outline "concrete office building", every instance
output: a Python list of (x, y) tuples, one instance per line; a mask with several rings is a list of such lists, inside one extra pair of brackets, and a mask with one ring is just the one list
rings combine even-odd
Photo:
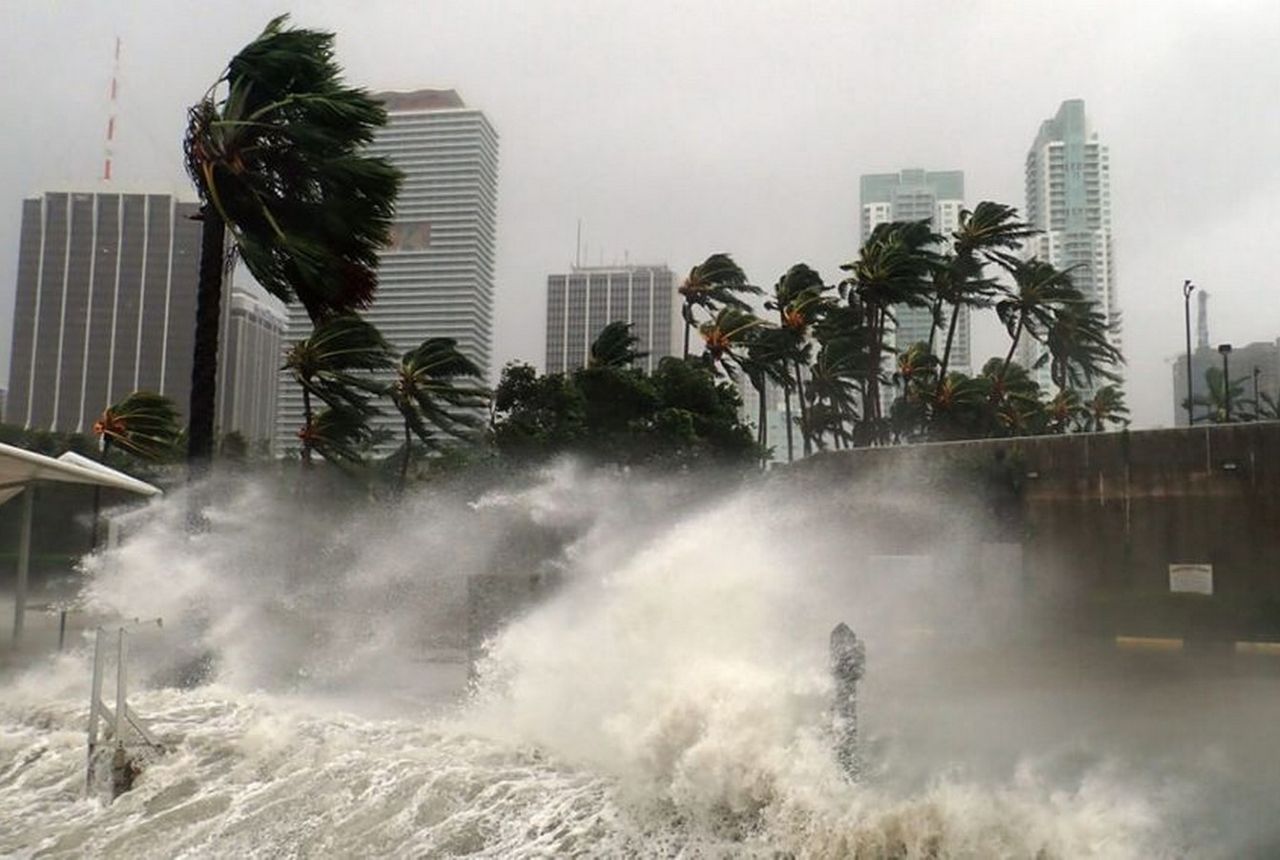
[(238, 432), (249, 442), (273, 441), (276, 423), (276, 404), (279, 371), (283, 360), (282, 341), (286, 319), (269, 304), (242, 289), (233, 289), (223, 312), (223, 322), (219, 348), (219, 373), (217, 393), (217, 428), (220, 433)]
[[(887, 222), (929, 220), (934, 232), (948, 236), (958, 228), (961, 212), (964, 208), (964, 175), (962, 171), (927, 171), (919, 169), (906, 169), (897, 173), (862, 175), (860, 184), (861, 238), (864, 242), (877, 225)], [(929, 308), (894, 307), (897, 321), (891, 336), (894, 347), (903, 351), (916, 343), (928, 342), (933, 320)], [(970, 344), (971, 340), (969, 308), (961, 307), (959, 312), (950, 361), (951, 369), (967, 373), (971, 370)], [(935, 352), (942, 352), (950, 314), (944, 314), (942, 334), (935, 342)]]
[(546, 313), (546, 373), (561, 373), (587, 365), (590, 344), (610, 321), (623, 321), (632, 324), (632, 334), (639, 339), (638, 349), (649, 354), (639, 365), (651, 371), (663, 357), (673, 355), (672, 331), (676, 289), (674, 273), (665, 265), (575, 267), (567, 274), (548, 275)]
[(198, 207), (167, 194), (51, 192), (23, 201), (6, 421), (30, 428), (66, 432), (88, 432), (104, 408), (135, 390), (153, 390), (170, 397), (183, 413), (189, 398), (201, 225), (191, 219)]
[[(1108, 148), (1099, 141), (1086, 116), (1083, 100), (1064, 100), (1055, 116), (1043, 123), (1027, 155), (1025, 164), (1026, 220), (1042, 233), (1026, 243), (1025, 254), (1040, 258), (1061, 269), (1071, 269), (1074, 284), (1107, 315), (1113, 345), (1122, 349), (1120, 312), (1115, 280), (1111, 219), (1110, 167)], [(1044, 352), (1038, 343), (1025, 338), (1018, 358), (1030, 369)], [(1051, 385), (1047, 364), (1037, 372), (1038, 382), (1047, 387)]]
[[(388, 124), (377, 132), (368, 152), (385, 157), (405, 175), (397, 204), (392, 243), (381, 255), (378, 291), (373, 306), (364, 314), (398, 351), (406, 351), (429, 337), (454, 337), (462, 351), (488, 374), (491, 360), (497, 192), (498, 137), (482, 111), (467, 107), (453, 90), (420, 90), (379, 94), (388, 111)], [(302, 397), (296, 386), (282, 373), (278, 399), (277, 450), (296, 447), (296, 434), (303, 422)], [(290, 306), (285, 340), (293, 343), (309, 335), (312, 326), (301, 308)], [(377, 423), (391, 430), (399, 424), (387, 415)]]

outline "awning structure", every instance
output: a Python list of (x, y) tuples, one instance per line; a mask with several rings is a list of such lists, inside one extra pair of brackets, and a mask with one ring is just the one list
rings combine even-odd
[(72, 452), (53, 458), (0, 442), (0, 505), (21, 494), (23, 498), (22, 522), (19, 540), (17, 581), (13, 633), (15, 644), (21, 639), (28, 581), (33, 507), (31, 492), (22, 492), (35, 484), (45, 482), (79, 484), (120, 490), (146, 496), (158, 495), (162, 492), (159, 488)]

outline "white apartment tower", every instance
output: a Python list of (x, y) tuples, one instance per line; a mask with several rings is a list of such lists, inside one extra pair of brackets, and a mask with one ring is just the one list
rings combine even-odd
[(675, 291), (675, 274), (665, 265), (627, 265), (590, 267), (574, 266), (568, 274), (548, 275), (547, 296), (546, 373), (562, 373), (587, 365), (590, 344), (610, 322), (621, 321), (631, 324), (631, 333), (639, 339), (638, 349), (649, 354), (638, 365), (651, 372), (662, 357), (672, 355), (672, 325)]
[(238, 432), (250, 443), (272, 442), (276, 425), (276, 405), (279, 369), (283, 360), (282, 339), (285, 323), (284, 317), (266, 301), (258, 299), (247, 290), (232, 289), (223, 309), (222, 331), (219, 346), (219, 371), (217, 387), (217, 427), (219, 433)]
[[(391, 244), (381, 255), (377, 294), (372, 307), (364, 314), (398, 351), (406, 351), (429, 337), (449, 337), (488, 374), (491, 363), (499, 136), (481, 110), (467, 107), (454, 90), (421, 90), (378, 94), (388, 112), (388, 124), (379, 130), (369, 148), (370, 154), (383, 156), (403, 173)], [(303, 422), (302, 396), (290, 379), (282, 373), (278, 403), (277, 449), (296, 447), (296, 435)], [(312, 328), (302, 308), (290, 305), (286, 342), (291, 343), (306, 337)], [(399, 425), (389, 416), (385, 416), (385, 426)]]
[[(1042, 233), (1027, 242), (1026, 252), (1061, 269), (1070, 269), (1075, 286), (1096, 302), (1111, 324), (1111, 343), (1121, 348), (1121, 319), (1115, 282), (1111, 221), (1110, 173), (1108, 148), (1098, 140), (1087, 119), (1083, 100), (1064, 100), (1054, 118), (1044, 121), (1026, 159), (1026, 214), (1028, 222)], [(1027, 341), (1019, 358), (1029, 369), (1039, 358), (1043, 349), (1033, 341)], [(1051, 383), (1047, 365), (1036, 372), (1038, 381), (1047, 388)]]
[[(927, 171), (920, 169), (905, 169), (897, 173), (862, 175), (860, 184), (861, 238), (864, 243), (876, 226), (886, 222), (928, 220), (934, 232), (948, 236), (958, 228), (961, 212), (964, 208), (964, 175), (962, 171)], [(917, 343), (928, 342), (933, 321), (929, 309), (895, 307), (896, 325), (891, 342), (897, 350), (904, 350)], [(961, 307), (950, 359), (950, 369), (970, 373), (970, 316), (968, 307)], [(941, 332), (934, 347), (936, 353), (941, 353), (949, 320), (944, 313)]]

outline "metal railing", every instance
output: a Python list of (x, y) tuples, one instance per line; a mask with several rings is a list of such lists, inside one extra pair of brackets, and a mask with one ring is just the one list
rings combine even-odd
[[(115, 743), (111, 761), (111, 779), (112, 799), (130, 788), (137, 768), (129, 749), (139, 747), (160, 752), (164, 748), (153, 736), (141, 718), (129, 706), (127, 700), (128, 674), (127, 668), (128, 630), (139, 626), (162, 625), (161, 618), (144, 621), (137, 621), (110, 629), (100, 626), (96, 630), (87, 741), (86, 792), (92, 792), (98, 763), (100, 730), (104, 740)], [(103, 698), (106, 662), (113, 635), (116, 655), (115, 709), (108, 707)]]

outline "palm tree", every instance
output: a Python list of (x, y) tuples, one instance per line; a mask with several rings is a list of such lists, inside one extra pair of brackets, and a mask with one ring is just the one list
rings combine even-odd
[[(819, 346), (819, 362), (823, 363), (848, 384), (848, 391), (857, 391), (857, 398), (841, 410), (842, 417), (849, 422), (849, 428), (839, 433), (838, 437), (850, 442), (861, 441), (870, 435), (865, 432), (868, 397), (867, 370), (870, 366), (871, 336), (866, 309), (846, 284), (841, 286), (843, 302), (828, 305), (813, 327), (814, 336)], [(862, 405), (860, 416), (858, 402)]]
[(739, 348), (745, 349), (749, 345), (751, 331), (765, 324), (752, 313), (731, 305), (720, 308), (715, 317), (711, 320), (702, 324), (699, 329), (703, 339), (705, 359), (708, 365), (714, 369), (723, 368), (728, 375), (733, 376), (729, 361), (741, 366), (742, 357), (738, 352)]
[(483, 423), (482, 413), (489, 400), (488, 391), (478, 384), (459, 384), (460, 379), (481, 379), (484, 373), (474, 362), (459, 351), (453, 338), (429, 338), (401, 357), (387, 392), (403, 418), (404, 454), (399, 477), (399, 486), (402, 491), (406, 483), (412, 448), (412, 436), (416, 435), (429, 448), (437, 444), (431, 432), (433, 428), (456, 438), (463, 438)]
[(864, 408), (865, 417), (877, 422), (881, 417), (880, 390), (882, 356), (887, 324), (894, 319), (894, 306), (932, 307), (932, 274), (942, 259), (931, 249), (943, 238), (932, 232), (926, 221), (885, 223), (877, 226), (862, 247), (858, 259), (840, 267), (851, 274), (842, 284), (857, 297), (866, 310), (870, 334), (869, 365), (866, 370), (867, 393)]
[[(984, 268), (993, 253), (1016, 251), (1025, 240), (1039, 232), (1019, 219), (1015, 207), (983, 200), (974, 210), (962, 210), (957, 230), (952, 233), (952, 250), (935, 281), (936, 296), (934, 318), (939, 319), (942, 305), (951, 305), (946, 341), (940, 363), (939, 382), (946, 378), (961, 306), (980, 308), (989, 307), (997, 289), (995, 281), (984, 276)], [(930, 353), (933, 348), (931, 330)]]
[(1124, 426), (1129, 425), (1129, 410), (1124, 402), (1123, 391), (1116, 386), (1106, 385), (1097, 390), (1091, 398), (1083, 404), (1086, 417), (1086, 430), (1094, 432), (1104, 432), (1108, 423)]
[(1003, 253), (995, 256), (1014, 279), (1015, 287), (996, 303), (996, 313), (1011, 337), (1011, 342), (998, 375), (1001, 379), (1007, 374), (1017, 348), (1024, 334), (1043, 343), (1054, 321), (1056, 312), (1068, 305), (1084, 301), (1082, 294), (1074, 288), (1069, 271), (1060, 270), (1048, 263), (1034, 258), (1023, 260)]
[[(308, 338), (293, 345), (287, 354), (284, 366), (302, 388), (305, 424), (298, 434), (302, 444), (303, 463), (311, 464), (311, 450), (321, 448), (310, 443), (316, 438), (312, 397), (318, 398), (332, 410), (340, 410), (341, 414), (329, 419), (333, 427), (349, 428), (354, 415), (366, 419), (378, 411), (370, 400), (384, 389), (371, 373), (389, 368), (391, 363), (389, 346), (375, 327), (354, 313), (322, 319)], [(341, 438), (349, 439), (351, 434), (345, 433)]]
[(309, 463), (312, 450), (319, 453), (326, 461), (340, 467), (357, 466), (364, 462), (364, 451), (374, 440), (374, 435), (370, 429), (367, 414), (360, 409), (343, 404), (324, 407), (308, 420), (307, 424), (298, 432), (298, 437), (303, 446), (304, 461)]
[(593, 367), (611, 367), (620, 368), (629, 367), (649, 354), (637, 350), (636, 346), (640, 343), (640, 339), (631, 333), (632, 324), (621, 321), (613, 321), (606, 325), (590, 346), (588, 366)]
[(746, 349), (738, 353), (738, 361), (749, 381), (757, 393), (757, 443), (767, 464), (768, 455), (768, 417), (767, 392), (770, 386), (777, 386), (783, 390), (787, 405), (788, 460), (793, 459), (792, 430), (790, 423), (790, 392), (791, 378), (787, 368), (787, 352), (791, 334), (781, 329), (762, 325), (750, 330), (746, 343)]
[[(100, 461), (106, 463), (112, 446), (116, 446), (142, 459), (156, 461), (165, 459), (173, 454), (181, 434), (177, 410), (170, 399), (159, 394), (145, 391), (135, 391), (117, 403), (107, 407), (93, 425), (91, 432), (102, 439)], [(101, 486), (95, 485), (93, 496), (93, 515), (92, 532), (94, 549), (98, 544), (101, 503)]]
[(835, 447), (842, 449), (853, 441), (852, 427), (857, 424), (858, 414), (857, 400), (859, 371), (861, 366), (860, 356), (847, 340), (838, 339), (822, 344), (809, 370), (810, 377), (807, 393), (812, 404), (826, 407), (826, 421), (813, 421), (822, 433), (831, 433)]
[(145, 391), (135, 391), (117, 403), (107, 407), (92, 427), (92, 432), (102, 440), (101, 460), (105, 462), (112, 446), (116, 446), (140, 458), (155, 461), (164, 459), (172, 454), (181, 432), (177, 410), (170, 399), (159, 394)]
[(928, 414), (927, 407), (938, 387), (934, 381), (938, 371), (939, 361), (930, 351), (927, 343), (921, 342), (912, 345), (897, 354), (892, 382), (902, 393), (896, 397), (890, 408), (890, 422), (896, 437), (900, 439), (913, 435), (924, 428)]
[(1086, 420), (1086, 415), (1078, 393), (1071, 388), (1060, 388), (1051, 400), (1044, 406), (1044, 422), (1047, 432), (1057, 434), (1065, 433)]
[(1119, 382), (1119, 375), (1110, 368), (1123, 362), (1122, 353), (1107, 339), (1111, 328), (1104, 313), (1097, 310), (1095, 303), (1087, 299), (1062, 304), (1054, 309), (1051, 322), (1045, 334), (1046, 353), (1038, 360), (1037, 367), (1049, 362), (1051, 380), (1060, 388), (1090, 386), (1097, 376), (1113, 382)]
[(299, 300), (314, 321), (369, 305), (376, 287), (377, 251), (388, 243), (400, 174), (385, 161), (364, 153), (375, 129), (386, 123), (385, 109), (365, 91), (345, 86), (333, 57), (333, 33), (285, 28), (286, 15), (273, 19), (261, 34), (236, 55), (204, 97), (190, 111), (184, 146), (187, 169), (201, 198), (202, 242), (190, 408), (189, 466), (196, 472), (203, 470), (212, 453), (215, 387), (225, 241), (228, 230), (237, 253), (260, 285), (285, 302)]
[(698, 324), (693, 311), (698, 306), (714, 314), (717, 308), (732, 308), (749, 313), (752, 307), (741, 296), (761, 293), (761, 289), (748, 283), (745, 273), (727, 253), (711, 254), (703, 263), (693, 267), (678, 292), (683, 296), (682, 315), (685, 323), (683, 357), (689, 358), (691, 330)]
[[(1231, 381), (1229, 389), (1224, 384), (1224, 376), (1221, 368), (1210, 366), (1205, 370), (1206, 394), (1196, 394), (1192, 401), (1193, 405), (1206, 407), (1206, 414), (1196, 416), (1196, 422), (1226, 423), (1228, 421), (1227, 404), (1232, 403), (1231, 418), (1238, 420), (1249, 420), (1250, 416), (1241, 413), (1235, 406), (1243, 401), (1243, 397), (1246, 378), (1242, 377)], [(1183, 400), (1184, 408), (1187, 402)]]
[[(828, 289), (820, 274), (805, 264), (799, 263), (789, 268), (775, 285), (772, 299), (765, 302), (765, 308), (778, 312), (781, 331), (786, 333), (782, 358), (784, 369), (791, 383), (784, 388), (789, 438), (789, 461), (793, 456), (790, 435), (791, 424), (790, 389), (793, 384), (799, 396), (802, 429), (811, 427), (806, 414), (808, 403), (804, 388), (804, 368), (808, 366), (811, 352), (808, 339), (810, 325), (821, 315), (826, 301), (822, 293)], [(806, 429), (802, 433), (805, 456), (811, 454), (811, 434)]]

